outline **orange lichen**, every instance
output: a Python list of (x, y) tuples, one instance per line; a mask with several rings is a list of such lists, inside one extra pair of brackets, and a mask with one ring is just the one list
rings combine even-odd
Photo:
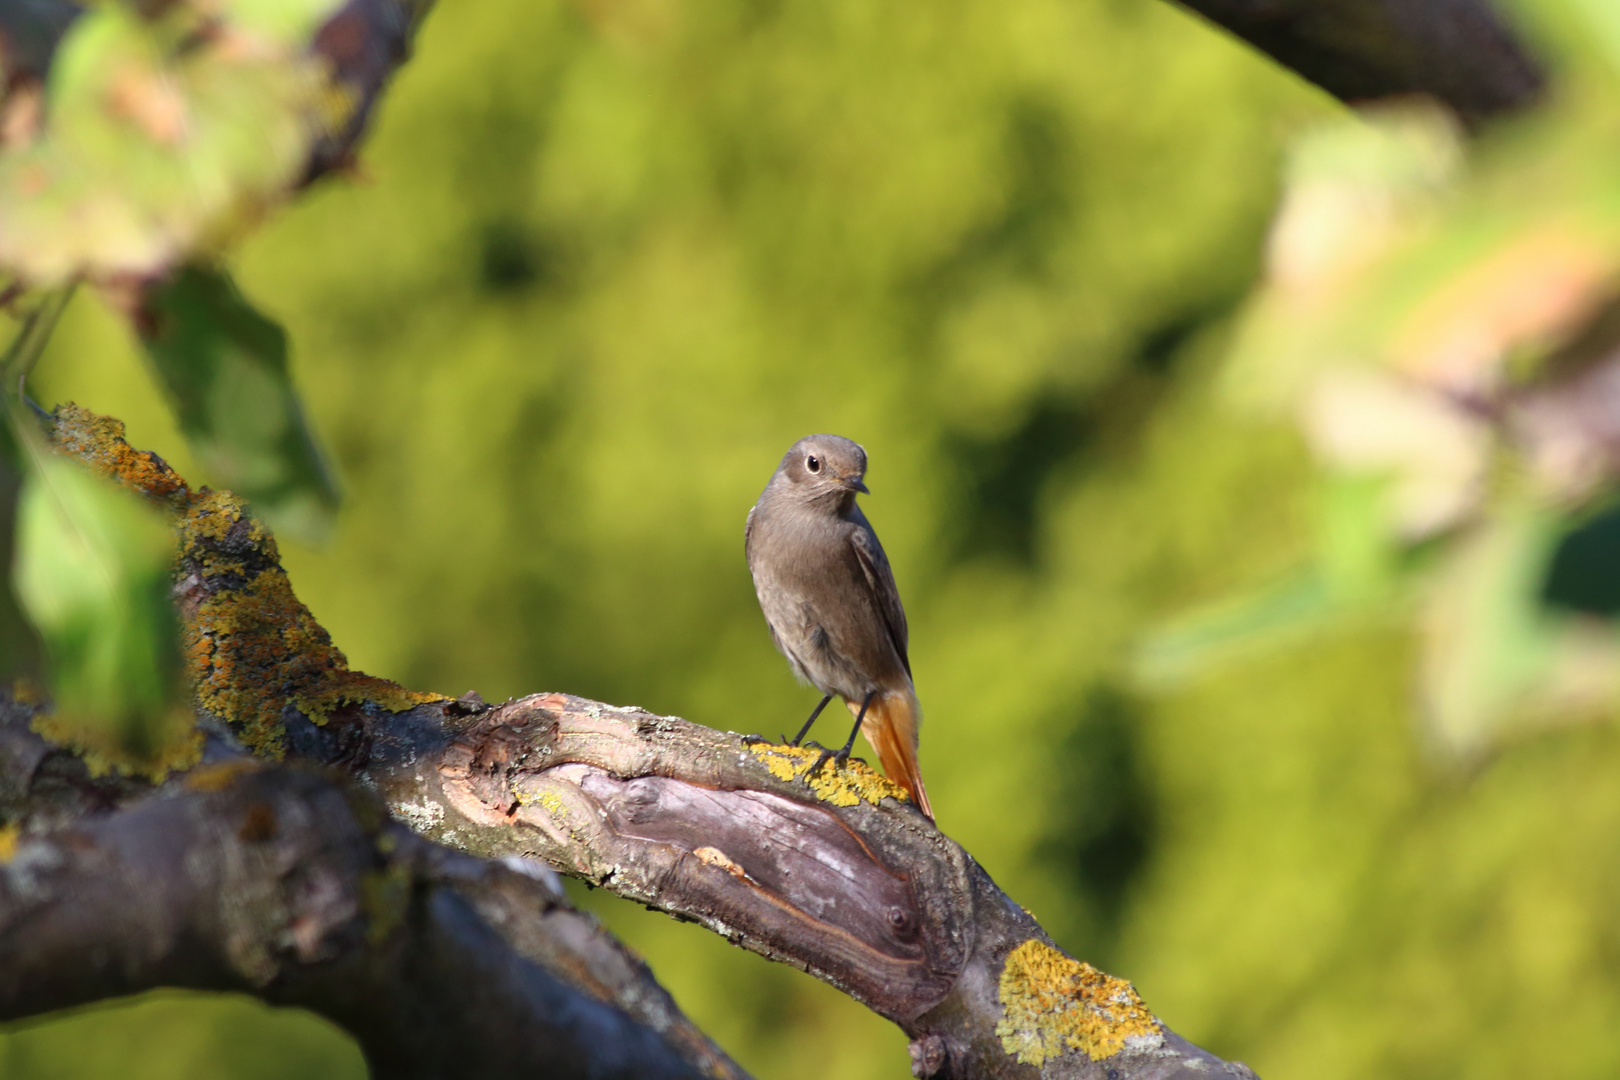
[(315, 723), (323, 724), (341, 707), (373, 705), (396, 713), (426, 702), (446, 700), (442, 695), (409, 691), (389, 681), (349, 670), (345, 657), (292, 590), (273, 537), (235, 494), (204, 488), (194, 491), (158, 456), (132, 449), (125, 440), (122, 421), (95, 415), (71, 403), (59, 407), (54, 414), (53, 442), (59, 450), (84, 460), (97, 471), (167, 507), (174, 514), (179, 541), (178, 567), (182, 588), (182, 654), (200, 707), (230, 723), (254, 752), (277, 759), (284, 752), (283, 706), (289, 703)]
[(748, 748), (762, 761), (773, 776), (783, 780), (805, 777), (817, 798), (837, 806), (853, 806), (862, 800), (875, 805), (886, 796), (902, 801), (910, 801), (906, 790), (860, 761), (850, 760), (840, 766), (830, 759), (811, 775), (810, 771), (821, 756), (821, 752), (810, 747), (760, 743), (754, 743)]
[(13, 824), (0, 827), (0, 865), (9, 862), (14, 858), (19, 845), (21, 831), (19, 826)]
[(132, 448), (125, 439), (125, 424), (114, 418), (100, 416), (71, 403), (57, 407), (53, 415), (52, 441), (59, 451), (88, 463), (94, 470), (154, 500), (180, 507), (189, 494), (186, 483), (157, 455)]
[(1068, 1050), (1082, 1051), (1094, 1062), (1116, 1055), (1131, 1038), (1151, 1039), (1160, 1036), (1160, 1025), (1129, 983), (1101, 972), (1037, 939), (1024, 941), (1008, 955), (999, 982), (999, 996), (1005, 1014), (995, 1029), (1006, 1052), (1022, 1063), (1038, 1066)]

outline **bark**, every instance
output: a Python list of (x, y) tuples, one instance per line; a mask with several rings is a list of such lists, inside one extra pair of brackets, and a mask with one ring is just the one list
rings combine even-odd
[(1178, 0), (1184, 5), (1227, 29), (1341, 99), (1350, 102), (1425, 93), (1444, 102), (1471, 123), (1532, 104), (1546, 83), (1538, 62), (1486, 0)]
[(373, 732), (366, 772), (396, 815), (442, 843), (477, 853), (532, 855), (625, 897), (697, 922), (735, 943), (824, 979), (900, 1026), (910, 1038), (915, 1075), (940, 1078), (1031, 1077), (1146, 1078), (1252, 1076), (1179, 1038), (1148, 1012), (1129, 985), (1060, 954), (1031, 915), (1006, 896), (966, 851), (939, 831), (889, 783), (858, 761), (809, 773), (817, 753), (556, 693), (515, 700), (461, 722), (444, 720), (442, 706), (419, 706), (407, 720)]
[(13, 822), (0, 836), (0, 1019), (14, 1019), (159, 987), (245, 992), (279, 1005), (303, 1006), (334, 1021), (357, 1039), (376, 1078), (538, 1075), (561, 1077), (742, 1077), (742, 1073), (685, 1020), (640, 961), (566, 901), (553, 872), (529, 861), (482, 861), (430, 843), (389, 818), (377, 798), (332, 771), (269, 765), (213, 745), (211, 762), (168, 784), (159, 797), (133, 781), (91, 778), (77, 759), (49, 746), (26, 728), (32, 709), (0, 701), (0, 816)]

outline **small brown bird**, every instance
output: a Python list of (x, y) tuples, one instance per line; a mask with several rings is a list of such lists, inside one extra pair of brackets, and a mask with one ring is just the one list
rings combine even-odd
[(756, 592), (776, 645), (800, 679), (817, 687), (824, 696), (792, 743), (797, 746), (835, 693), (842, 697), (856, 720), (847, 742), (835, 756), (840, 765), (848, 759), (857, 733), (864, 731), (887, 774), (908, 790), (913, 801), (930, 820), (934, 818), (917, 762), (920, 711), (909, 668), (907, 622), (886, 554), (855, 500), (857, 493), (869, 493), (863, 481), (867, 457), (861, 445), (840, 436), (822, 434), (804, 437), (787, 452), (747, 519), (745, 549)]

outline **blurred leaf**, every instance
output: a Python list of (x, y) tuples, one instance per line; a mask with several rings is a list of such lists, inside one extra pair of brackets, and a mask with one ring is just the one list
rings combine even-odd
[(35, 423), (22, 397), (27, 377), (40, 357), (75, 289), (70, 286), (46, 292), (32, 299), (13, 295), (13, 310), (26, 312), (10, 345), (0, 359), (0, 576), (0, 685), (10, 684), (26, 693), (44, 686), (39, 638), (18, 601), (13, 582), (17, 527), (17, 510), (29, 447), (22, 426)]
[(0, 689), (12, 686), (20, 679), (39, 680), (38, 651), (39, 643), (17, 600), (12, 582), (13, 557), (17, 502), (21, 487), (21, 461), (5, 416), (0, 415), (0, 576), (0, 636)]
[(137, 496), (91, 474), (79, 464), (45, 453), (35, 458), (20, 500), (14, 580), (18, 595), (43, 639), (51, 671), (51, 736), (84, 749), (93, 768), (113, 762), (144, 771), (160, 767), (166, 757), (188, 741), (190, 716), (177, 707), (179, 668), (176, 621), (171, 600), (172, 534), (162, 515)]
[(1616, 69), (1620, 69), (1620, 8), (1610, 0), (1572, 0), (1572, 6), (1584, 16), (1588, 24), (1595, 32), (1592, 36), (1596, 45), (1605, 53), (1609, 61)]
[(214, 5), (224, 17), (243, 31), (271, 39), (286, 47), (297, 49), (305, 47), (324, 22), (343, 5), (342, 0), (223, 0)]
[(314, 539), (324, 535), (340, 499), (335, 483), (309, 427), (289, 370), (286, 335), (279, 326), (252, 307), (223, 270), (190, 266), (148, 296), (141, 323), (147, 352), (175, 404), (182, 429), (210, 480), (248, 499), (276, 531)]
[(1465, 757), (1479, 753), (1513, 724), (1556, 717), (1566, 721), (1612, 705), (1615, 691), (1620, 688), (1620, 639), (1601, 624), (1556, 617), (1542, 605), (1541, 595), (1560, 530), (1558, 516), (1521, 505), (1504, 510), (1457, 547), (1437, 576), (1420, 624), (1427, 642), (1420, 676), (1425, 712), (1437, 741), (1447, 751)]
[(214, 247), (235, 235), (298, 179), (317, 129), (321, 70), (298, 43), (279, 39), (295, 28), (309, 29), (316, 15), (337, 5), (331, 0), (299, 0), (283, 17), (268, 18), (263, 4), (243, 5), (248, 19), (236, 23), (182, 3), (165, 5), (161, 14), (145, 20), (124, 4), (101, 4), (87, 11), (66, 31), (49, 73), (45, 104), (34, 113), (50, 117), (47, 126), (17, 118), (15, 100), (7, 113), (13, 143), (0, 158), (0, 264), (36, 282), (58, 282), (81, 272), (95, 277), (158, 272), (191, 251)]
[(1316, 379), (1303, 403), (1301, 417), (1309, 443), (1332, 473), (1329, 483), (1335, 486), (1376, 478), (1381, 489), (1378, 502), (1353, 520), (1340, 515), (1334, 530), (1322, 537), (1340, 547), (1348, 541), (1342, 530), (1354, 526), (1376, 535), (1364, 542), (1383, 548), (1424, 539), (1454, 526), (1476, 511), (1483, 493), (1492, 436), (1483, 421), (1421, 384), (1365, 369), (1328, 370)]
[(1343, 609), (1331, 583), (1318, 573), (1310, 572), (1293, 576), (1255, 593), (1219, 603), (1186, 614), (1147, 636), (1135, 654), (1134, 675), (1147, 684), (1161, 687), (1188, 679), (1238, 657), (1268, 647), (1289, 643)]

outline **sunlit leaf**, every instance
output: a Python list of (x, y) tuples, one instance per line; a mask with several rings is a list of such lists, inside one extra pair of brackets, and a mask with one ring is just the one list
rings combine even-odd
[(1612, 709), (1620, 684), (1620, 638), (1608, 622), (1557, 615), (1544, 606), (1541, 594), (1560, 529), (1557, 516), (1519, 505), (1505, 510), (1455, 548), (1436, 577), (1420, 623), (1426, 644), (1420, 675), (1423, 705), (1434, 739), (1443, 750), (1462, 757), (1474, 756), (1510, 730), (1537, 723), (1568, 722)]
[[(98, 276), (154, 273), (194, 250), (216, 246), (234, 236), (296, 181), (316, 132), (321, 68), (303, 52), (252, 26), (205, 18), (201, 11), (184, 4), (167, 5), (157, 17), (145, 20), (124, 4), (103, 4), (86, 11), (63, 37), (48, 76), (45, 111), (51, 120), (0, 156), (0, 265), (40, 282), (60, 281), (77, 272)], [(297, 18), (276, 27), (307, 26), (317, 5), (296, 3)]]
[(338, 503), (338, 490), (308, 425), (289, 370), (287, 339), (281, 328), (250, 305), (224, 271), (190, 266), (150, 296), (142, 319), (143, 339), (154, 365), (175, 404), (181, 426), (210, 480), (247, 498), (276, 531), (316, 538), (323, 534)]
[(76, 463), (46, 454), (36, 458), (20, 497), (14, 581), (18, 595), (45, 643), (54, 708), (48, 720), (55, 738), (73, 742), (93, 756), (92, 763), (117, 763), (145, 772), (189, 743), (190, 719), (176, 704), (179, 675), (176, 622), (170, 597), (173, 542), (168, 522), (142, 499), (93, 475)]
[(1605, 53), (1616, 69), (1620, 71), (1620, 7), (1608, 0), (1572, 0), (1572, 6), (1585, 16), (1588, 24), (1595, 32), (1593, 36), (1594, 43)]

